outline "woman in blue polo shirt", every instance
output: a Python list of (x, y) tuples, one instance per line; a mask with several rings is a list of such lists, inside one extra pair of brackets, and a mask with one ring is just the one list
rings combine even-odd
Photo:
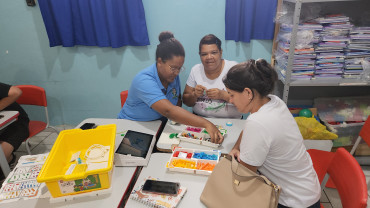
[(181, 108), (182, 103), (181, 96), (181, 91), (179, 74), (183, 69), (185, 54), (184, 48), (180, 42), (176, 40), (171, 32), (166, 31), (161, 33), (159, 36), (160, 45), (157, 45), (156, 54), (156, 63), (139, 72), (133, 80), (126, 101), (117, 118), (141, 121), (146, 121), (157, 120), (165, 117), (182, 124), (191, 125), (205, 128), (210, 133), (212, 141), (217, 143), (221, 143), (223, 138), (215, 125), (203, 118), (195, 115)]

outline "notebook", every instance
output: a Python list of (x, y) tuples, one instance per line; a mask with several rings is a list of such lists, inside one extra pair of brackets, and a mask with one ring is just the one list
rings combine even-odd
[[(144, 184), (146, 179), (140, 183), (139, 186), (134, 189), (133, 190), (130, 195), (130, 199), (132, 199), (142, 203), (148, 206), (148, 207), (161, 208), (176, 208), (179, 203), (185, 194), (187, 190), (187, 188), (182, 186), (179, 187), (178, 194), (175, 196), (165, 195), (149, 193), (144, 193), (142, 192), (142, 188)], [(158, 180), (160, 179), (156, 178), (148, 177), (147, 179)]]

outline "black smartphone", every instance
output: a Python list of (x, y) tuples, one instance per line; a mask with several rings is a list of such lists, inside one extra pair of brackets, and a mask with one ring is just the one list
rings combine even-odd
[(144, 193), (147, 192), (159, 194), (172, 195), (176, 195), (178, 194), (178, 190), (180, 186), (180, 184), (175, 182), (162, 181), (154, 180), (147, 179), (144, 184), (142, 190)]
[(84, 123), (80, 128), (80, 129), (84, 129), (83, 130), (96, 128), (96, 124), (94, 123)]

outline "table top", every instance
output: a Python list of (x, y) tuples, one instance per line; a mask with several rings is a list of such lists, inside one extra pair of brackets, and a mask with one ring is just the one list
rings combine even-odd
[[(123, 196), (126, 190), (134, 176), (136, 167), (114, 167), (113, 172), (111, 186), (111, 193), (96, 196), (78, 197), (70, 201), (56, 202), (50, 202), (50, 198), (44, 198), (25, 200), (21, 200), (14, 202), (4, 204), (0, 204), (0, 207), (4, 206), (8, 208), (19, 207), (39, 207), (43, 208), (56, 207), (89, 207), (87, 208), (96, 207), (117, 207), (120, 203)], [(149, 134), (156, 135), (160, 126), (162, 122), (160, 121), (141, 122), (122, 119), (89, 118), (81, 122), (76, 128), (79, 128), (82, 124), (87, 123), (95, 123), (96, 125), (117, 124), (116, 140), (116, 144), (119, 144), (123, 137), (121, 134), (122, 131), (131, 130), (138, 131)]]
[[(180, 146), (185, 148), (202, 149), (207, 150), (214, 149), (216, 148), (209, 147), (202, 145), (181, 141), (177, 138), (170, 138), (169, 135), (173, 133), (179, 133), (185, 129), (185, 125), (179, 124), (173, 125), (168, 122), (167, 123), (157, 143), (157, 148), (161, 151), (170, 152), (173, 146)], [(226, 129), (227, 133), (221, 146), (217, 149), (224, 153), (229, 153), (233, 147), (239, 136), (244, 126), (245, 120), (239, 119), (234, 119), (212, 118), (205, 118), (214, 124), (219, 125)], [(226, 122), (232, 122), (232, 126), (226, 126)]]
[(43, 208), (56, 207), (66, 207), (77, 208), (86, 207), (90, 208), (95, 207), (117, 207), (120, 202), (122, 197), (134, 174), (137, 167), (114, 167), (113, 172), (111, 187), (111, 193), (106, 194), (98, 196), (94, 196), (80, 197), (70, 201), (56, 202), (55, 203), (51, 202), (49, 198), (44, 198), (25, 200), (21, 200), (9, 203), (1, 204), (0, 203), (0, 207), (14, 208), (33, 207)]
[(19, 116), (19, 112), (17, 111), (0, 111), (0, 130), (4, 128), (13, 122), (16, 121), (18, 116)]
[[(196, 208), (200, 207), (202, 208), (206, 207), (200, 202), (200, 196), (206, 183), (208, 176), (185, 173), (167, 171), (166, 164), (169, 160), (172, 154), (166, 153), (153, 153), (150, 159), (148, 166), (143, 168), (139, 177), (134, 187), (135, 187), (143, 181), (149, 176), (163, 180), (168, 181), (175, 182), (179, 182), (183, 186), (187, 188), (187, 192), (179, 203), (178, 208)], [(130, 208), (134, 207), (137, 208), (146, 208), (147, 206), (141, 203), (131, 199), (130, 198), (127, 202), (125, 207)]]

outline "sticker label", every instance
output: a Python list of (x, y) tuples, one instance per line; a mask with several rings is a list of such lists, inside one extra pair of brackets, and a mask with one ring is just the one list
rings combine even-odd
[(96, 175), (90, 175), (85, 178), (86, 179), (81, 179), (69, 181), (65, 181), (61, 180), (58, 182), (62, 194), (73, 193), (88, 190), (96, 189), (101, 188), (101, 184), (100, 179), (98, 174), (94, 174)]

